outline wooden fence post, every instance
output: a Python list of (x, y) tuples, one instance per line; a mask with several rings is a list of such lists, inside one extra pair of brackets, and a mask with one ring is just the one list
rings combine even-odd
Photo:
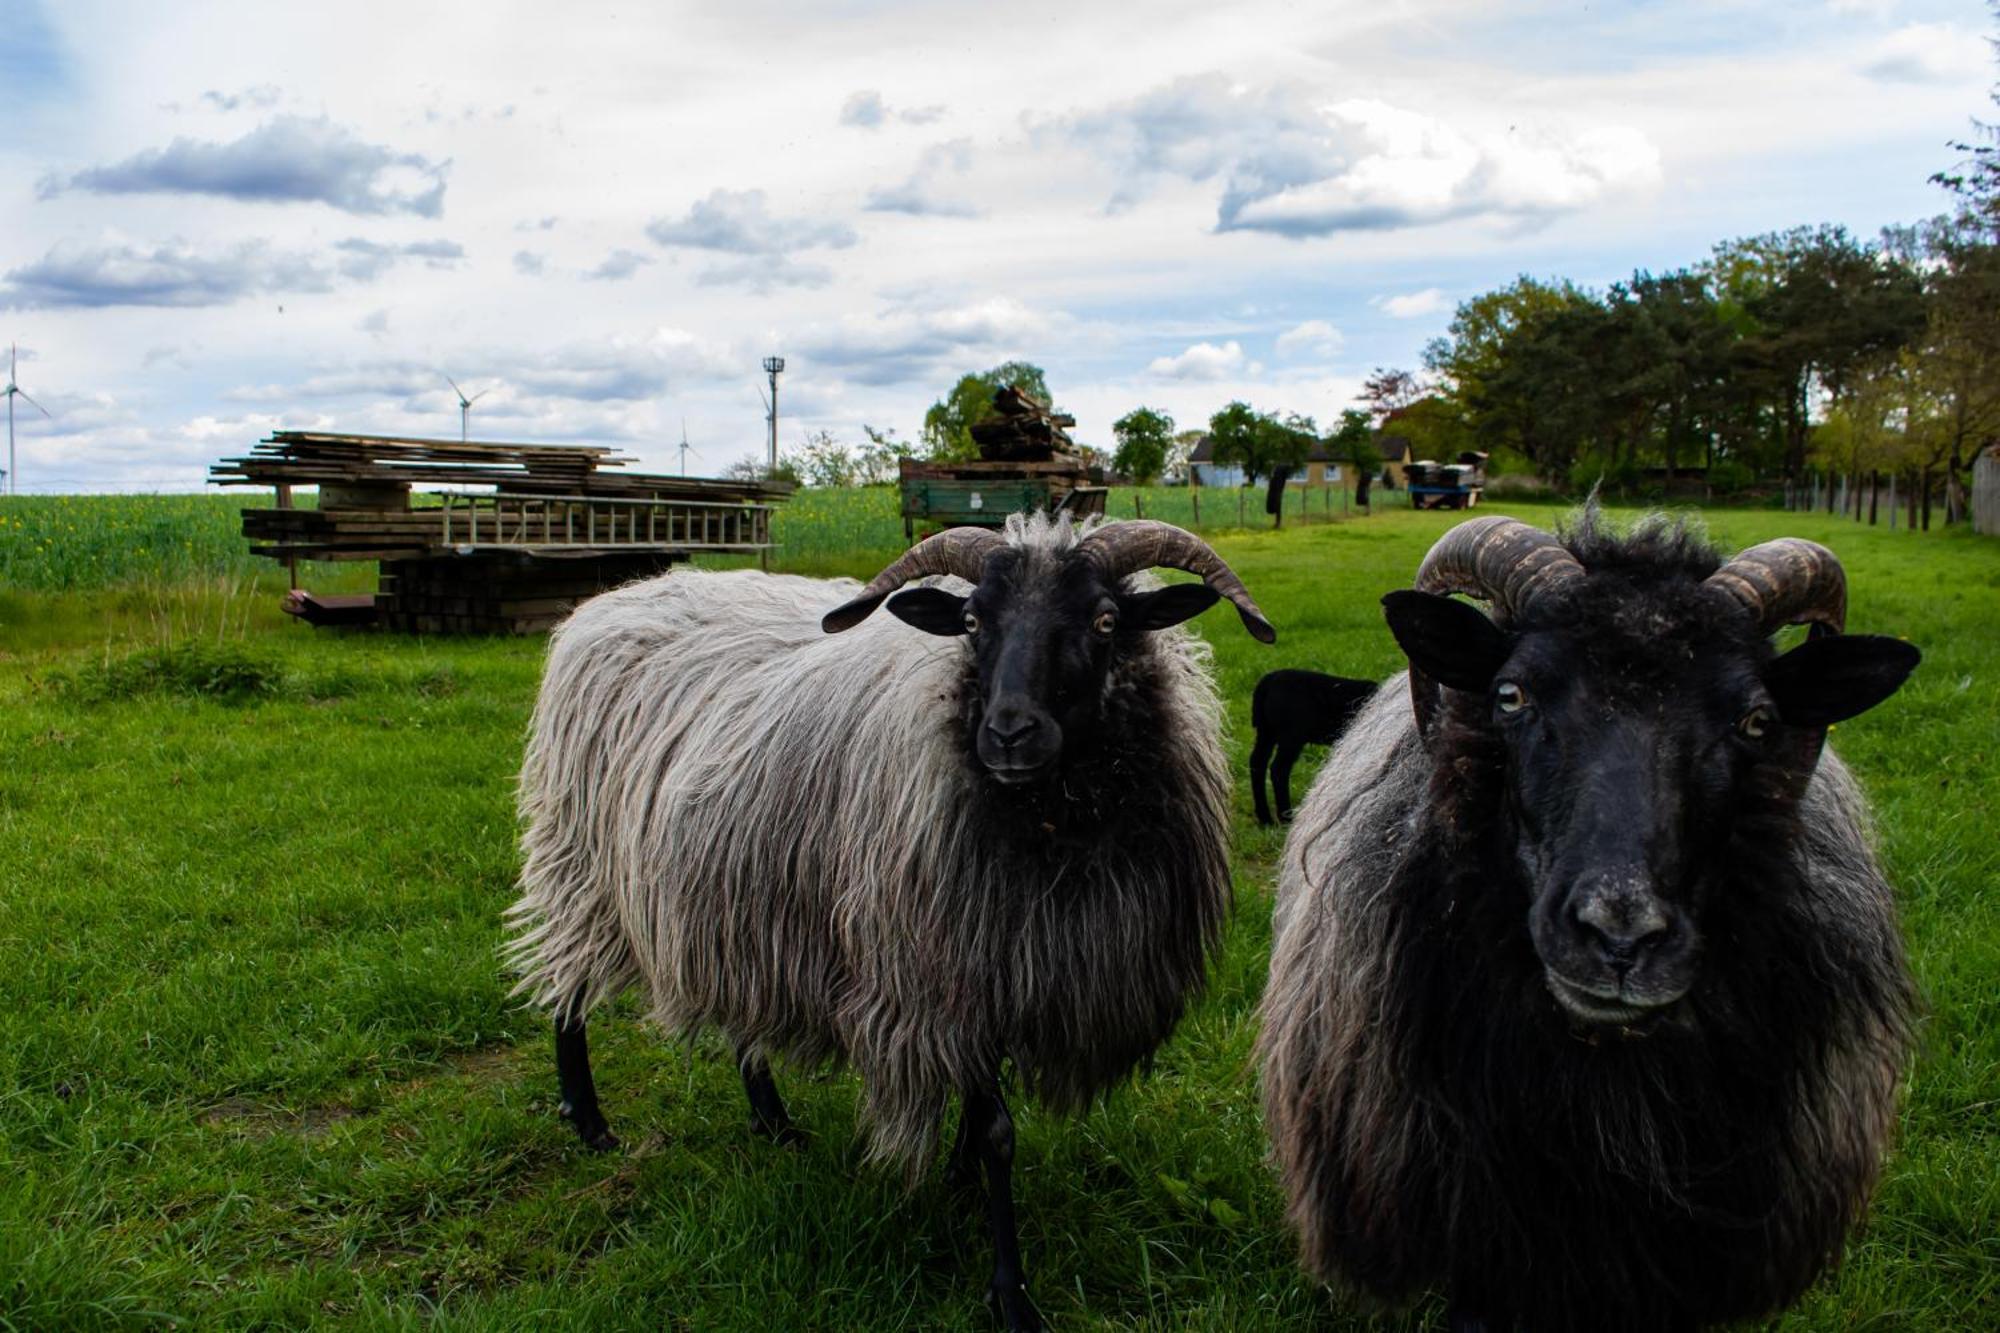
[(1200, 491), (1198, 487), (1190, 487), (1190, 492), (1193, 509), (1193, 524), (1198, 529), (1201, 522), (1199, 498)]

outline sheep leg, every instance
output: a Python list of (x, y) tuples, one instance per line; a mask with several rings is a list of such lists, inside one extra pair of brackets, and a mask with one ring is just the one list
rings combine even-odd
[(1011, 1178), (1015, 1141), (1013, 1122), (1001, 1094), (996, 1090), (968, 1095), (963, 1098), (966, 1129), (985, 1168), (988, 1186), (988, 1211), (996, 1262), (986, 1299), (1001, 1319), (1010, 1333), (1033, 1333), (1044, 1326), (1027, 1291), (1012, 1195)]
[(740, 1044), (737, 1048), (738, 1068), (751, 1109), (750, 1125), (754, 1132), (786, 1146), (802, 1144), (806, 1136), (792, 1121), (779, 1092), (767, 1060), (752, 1047)]
[(969, 1104), (962, 1108), (953, 1144), (949, 1152), (945, 1172), (945, 1182), (948, 1188), (956, 1191), (973, 1188), (979, 1184), (980, 1167), (976, 1140), (972, 1130)]
[(1277, 817), (1280, 823), (1291, 823), (1293, 815), (1290, 780), (1293, 765), (1302, 753), (1303, 745), (1289, 743), (1278, 746), (1272, 770), (1272, 778), (1277, 805)]
[(1273, 743), (1267, 734), (1259, 731), (1250, 758), (1250, 768), (1255, 816), (1259, 824), (1268, 825), (1273, 823), (1266, 796), (1266, 770), (1273, 748)]
[(585, 1021), (580, 1015), (570, 1020), (558, 1019), (555, 1025), (555, 1048), (561, 1095), (559, 1115), (572, 1124), (584, 1144), (593, 1151), (604, 1152), (619, 1148), (619, 1139), (609, 1131), (607, 1120), (600, 1110), (590, 1064)]

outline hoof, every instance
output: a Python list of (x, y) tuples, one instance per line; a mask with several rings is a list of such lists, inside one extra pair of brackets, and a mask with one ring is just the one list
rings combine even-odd
[(1293, 812), (1288, 810), (1280, 813), (1278, 817), (1278, 822), (1282, 825), (1290, 825), (1293, 821)]
[(989, 1285), (985, 1302), (1009, 1333), (1040, 1333), (1044, 1324), (1024, 1285), (1017, 1283), (1002, 1283), (997, 1281)]
[(620, 1140), (609, 1130), (607, 1121), (600, 1115), (581, 1119), (569, 1103), (565, 1102), (559, 1106), (559, 1116), (570, 1123), (585, 1146), (593, 1152), (601, 1153), (614, 1151), (621, 1146)]

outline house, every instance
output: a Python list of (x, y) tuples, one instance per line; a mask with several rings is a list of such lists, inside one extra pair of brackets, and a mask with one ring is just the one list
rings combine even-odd
[(1235, 487), (1243, 485), (1245, 481), (1243, 470), (1239, 465), (1224, 465), (1214, 462), (1214, 443), (1211, 435), (1204, 433), (1188, 454), (1189, 484), (1194, 486)]
[[(1190, 484), (1200, 486), (1231, 487), (1244, 485), (1244, 470), (1235, 464), (1224, 465), (1215, 463), (1212, 437), (1204, 433), (1188, 454)], [(1317, 487), (1344, 484), (1346, 466), (1331, 456), (1324, 441), (1316, 441), (1309, 452), (1303, 475), (1293, 475), (1291, 484)]]
[(1393, 489), (1407, 489), (1407, 467), (1412, 462), (1410, 441), (1404, 436), (1377, 431), (1374, 443), (1383, 460), (1381, 479), (1384, 484)]

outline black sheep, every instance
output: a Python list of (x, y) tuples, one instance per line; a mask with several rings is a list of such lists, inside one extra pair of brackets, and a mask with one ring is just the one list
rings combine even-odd
[(1305, 745), (1332, 745), (1377, 687), (1375, 682), (1344, 678), (1307, 670), (1283, 669), (1264, 674), (1253, 691), (1252, 722), (1257, 736), (1249, 762), (1256, 817), (1261, 824), (1273, 823), (1265, 788), (1266, 767), (1276, 752), (1272, 777), (1277, 799), (1277, 820), (1291, 822), (1290, 773)]

